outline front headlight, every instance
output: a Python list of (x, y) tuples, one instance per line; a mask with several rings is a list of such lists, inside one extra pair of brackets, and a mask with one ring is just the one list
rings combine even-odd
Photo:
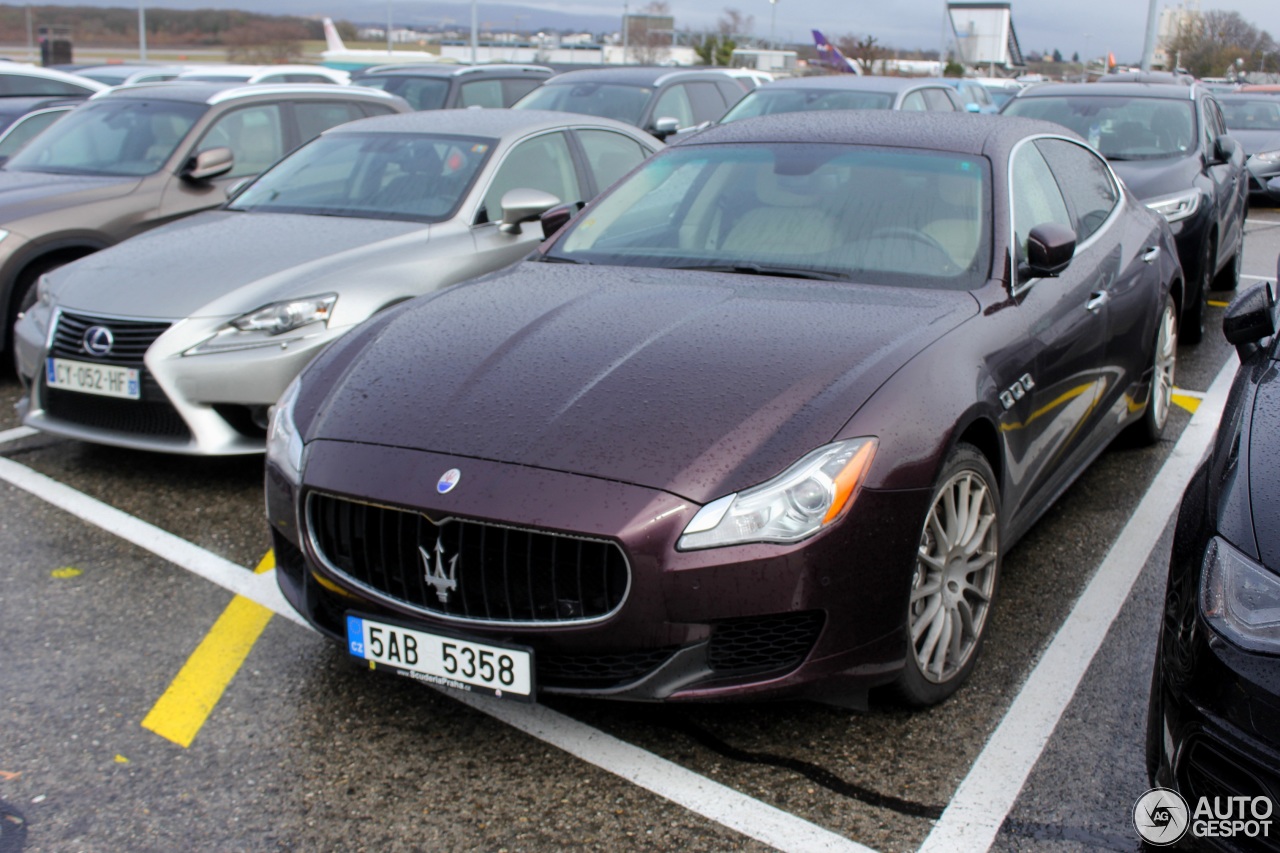
[(1255, 153), (1252, 158), (1261, 162), (1269, 164), (1280, 163), (1280, 149)]
[(294, 482), (300, 482), (303, 447), (301, 436), (294, 420), (294, 407), (299, 393), (300, 381), (296, 376), (287, 387), (275, 405), (271, 408), (266, 447), (267, 460), (274, 464)]
[(877, 447), (876, 438), (865, 437), (836, 442), (814, 451), (773, 479), (749, 489), (722, 497), (703, 506), (686, 527), (676, 546), (681, 550), (692, 550), (755, 542), (795, 542), (812, 535), (841, 516), (852, 503), (869, 468)]
[(1230, 642), (1247, 650), (1280, 656), (1280, 577), (1252, 560), (1220, 537), (1215, 537), (1210, 543), (1204, 558), (1200, 595), (1201, 609), (1208, 623)]
[(53, 299), (49, 281), (47, 276), (42, 275), (37, 280), (37, 304), (47, 307), (52, 307), (53, 303)]
[(1190, 191), (1148, 200), (1145, 205), (1155, 212), (1161, 215), (1170, 223), (1174, 223), (1190, 217), (1195, 214), (1200, 204), (1201, 194), (1198, 189)]
[[(312, 330), (306, 328), (315, 324), (328, 324), (338, 294), (329, 294), (282, 301), (266, 305), (233, 319), (213, 336), (183, 353), (189, 355), (222, 352), (266, 346), (287, 346), (289, 342), (309, 336)], [(288, 334), (303, 329), (301, 334), (294, 335)]]

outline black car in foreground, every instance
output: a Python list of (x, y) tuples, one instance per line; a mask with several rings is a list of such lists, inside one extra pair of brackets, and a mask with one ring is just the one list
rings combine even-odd
[(1182, 343), (1197, 343), (1202, 335), (1205, 298), (1209, 289), (1234, 290), (1238, 285), (1248, 201), (1248, 186), (1244, 150), (1229, 134), (1218, 102), (1203, 86), (1181, 82), (1111, 82), (1107, 84), (1043, 84), (1024, 89), (1005, 105), (1001, 114), (1053, 121), (1076, 132), (1107, 158), (1119, 176), (1140, 200), (1165, 217), (1173, 229), (1189, 295), (1181, 310), (1180, 335)]
[[(1184, 495), (1177, 522), (1150, 699), (1147, 729), (1147, 768), (1152, 784), (1177, 791), (1186, 805), (1186, 824), (1167, 830), (1184, 832), (1184, 844), (1227, 850), (1276, 850), (1280, 845), (1280, 524), (1280, 372), (1276, 306), (1272, 284), (1262, 283), (1241, 294), (1224, 313), (1224, 333), (1239, 351), (1241, 360), (1212, 451), (1193, 478)], [(1270, 820), (1269, 835), (1263, 836), (1263, 820)]]
[(1126, 191), (1099, 155), (1056, 125), (1017, 118), (878, 110), (778, 114), (713, 127), (648, 159), (518, 266), (388, 309), (328, 348), (280, 398), (268, 438), (266, 500), (283, 594), (313, 625), (363, 660), (434, 683), (528, 699), (543, 693), (679, 701), (805, 696), (843, 705), (864, 703), (868, 688), (891, 683), (909, 704), (936, 704), (957, 689), (975, 665), (995, 602), (1001, 556), (1123, 428), (1153, 442), (1165, 427), (1176, 356), (1176, 308), (1182, 284), (1168, 225)]

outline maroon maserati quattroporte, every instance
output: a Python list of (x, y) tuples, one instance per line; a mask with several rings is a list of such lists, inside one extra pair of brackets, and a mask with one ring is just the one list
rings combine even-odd
[[(1157, 440), (1168, 416), (1183, 279), (1167, 223), (1134, 199), (1094, 151), (1055, 124), (969, 115), (837, 112), (760, 117), (712, 128), (649, 159), (515, 267), (391, 308), (333, 345), (280, 398), (270, 431), (265, 493), (282, 591), (308, 621), (356, 657), (426, 682), (528, 700), (545, 693), (671, 701), (800, 697), (857, 706), (870, 688), (888, 684), (909, 704), (938, 703), (972, 671), (994, 606), (1002, 555), (1121, 429)], [(562, 208), (543, 217), (548, 231), (569, 215)]]

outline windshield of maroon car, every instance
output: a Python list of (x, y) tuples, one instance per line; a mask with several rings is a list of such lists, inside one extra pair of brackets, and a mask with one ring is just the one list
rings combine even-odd
[(779, 113), (825, 110), (887, 110), (892, 108), (894, 97), (892, 93), (823, 89), (804, 89), (788, 88), (774, 89), (766, 87), (752, 91), (722, 117), (721, 124), (755, 116)]
[(203, 104), (170, 101), (123, 99), (91, 101), (72, 110), (15, 155), (5, 166), (7, 170), (109, 176), (140, 176), (154, 173), (162, 167), (208, 107)]
[(237, 196), (227, 207), (233, 210), (438, 222), (450, 218), (462, 202), (495, 143), (494, 139), (446, 135), (353, 132), (324, 135), (290, 155)]
[(758, 143), (754, 144), (674, 146), (659, 154), (578, 218), (564, 237), (549, 249), (547, 259), (611, 265), (698, 269), (852, 281), (893, 286), (973, 289), (986, 280), (991, 258), (991, 196), (988, 164), (983, 158), (938, 152), (830, 144)]
[(1194, 104), (1190, 99), (1176, 100), (1165, 98), (1108, 96), (1070, 97), (1045, 96), (1017, 98), (1004, 109), (1003, 114), (1047, 120), (1070, 128), (1110, 160), (1135, 160), (1180, 157), (1195, 149), (1197, 140)]
[(642, 119), (645, 107), (652, 93), (648, 87), (599, 83), (566, 83), (543, 85), (522, 98), (512, 108), (521, 109), (552, 110), (591, 115), (618, 120), (629, 124), (638, 125)]

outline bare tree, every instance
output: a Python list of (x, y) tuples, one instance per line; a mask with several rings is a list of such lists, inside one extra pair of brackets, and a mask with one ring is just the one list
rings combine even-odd
[(670, 5), (664, 0), (655, 0), (645, 7), (639, 15), (629, 16), (627, 20), (627, 43), (631, 60), (644, 65), (657, 64), (668, 56), (673, 36), (673, 31), (670, 24), (671, 18)]
[(860, 38), (853, 35), (845, 35), (837, 38), (837, 46), (844, 55), (857, 62), (863, 73), (869, 75), (874, 73), (874, 66), (880, 60), (888, 57), (890, 51), (879, 43), (875, 36), (867, 35)]
[(726, 39), (736, 41), (750, 36), (754, 23), (754, 16), (743, 14), (740, 10), (726, 7), (723, 15), (717, 20), (717, 26), (722, 42)]
[(1242, 71), (1257, 68), (1267, 54), (1276, 52), (1276, 44), (1268, 33), (1260, 30), (1235, 11), (1212, 10), (1195, 16), (1188, 16), (1180, 30), (1167, 47), (1170, 53), (1176, 56), (1179, 64), (1196, 76), (1223, 76), (1238, 69)]

